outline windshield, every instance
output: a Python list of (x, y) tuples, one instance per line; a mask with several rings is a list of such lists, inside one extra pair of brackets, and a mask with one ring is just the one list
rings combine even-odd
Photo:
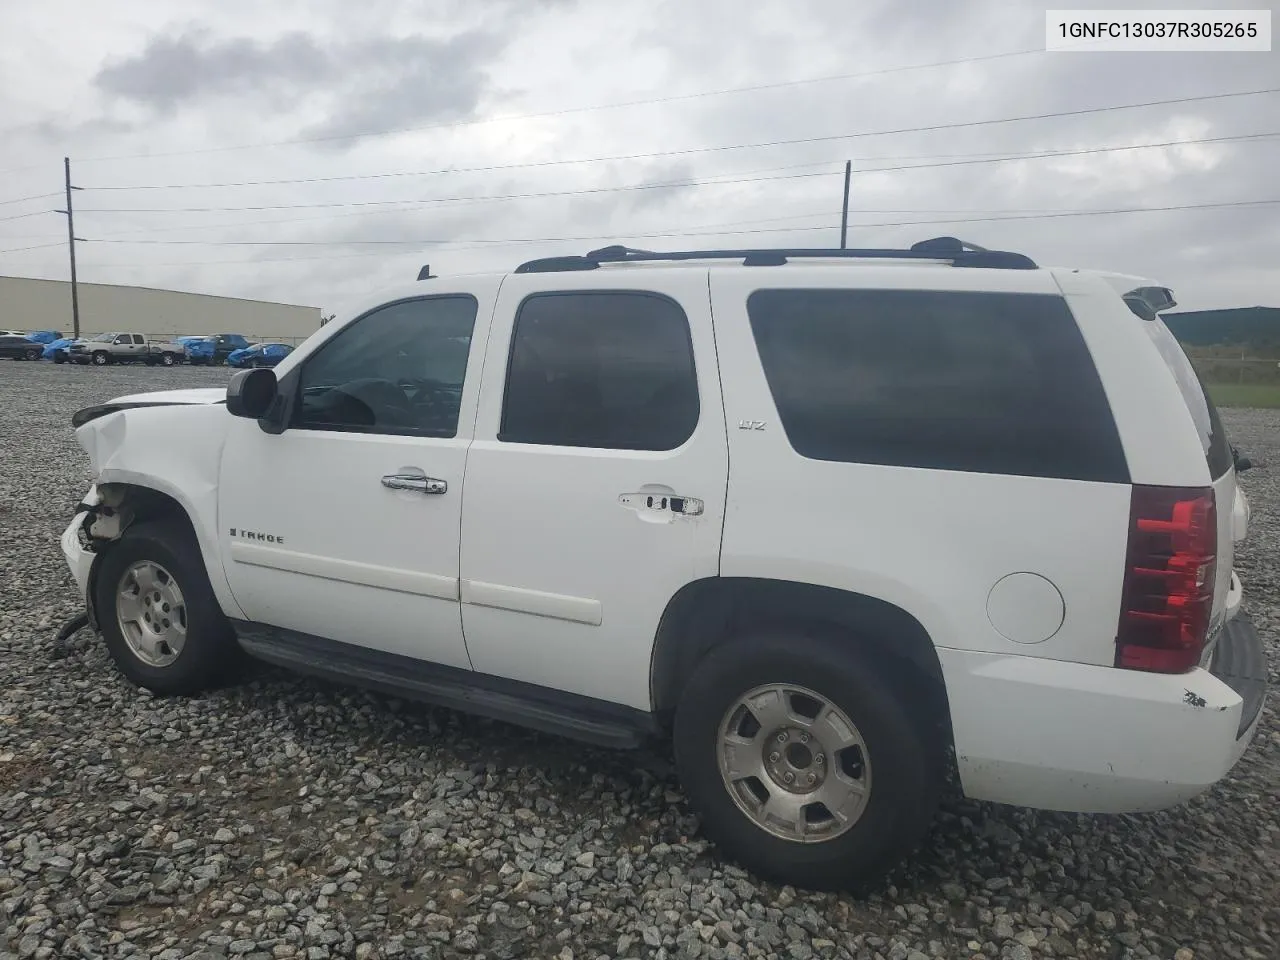
[(90, 342), (110, 342), (116, 337), (116, 333), (104, 333), (90, 339)]

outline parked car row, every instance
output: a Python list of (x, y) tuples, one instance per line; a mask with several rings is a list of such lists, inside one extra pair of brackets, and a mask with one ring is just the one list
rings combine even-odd
[(167, 340), (148, 339), (144, 334), (135, 332), (108, 332), (89, 338), (67, 338), (59, 331), (40, 331), (33, 333), (0, 330), (0, 358), (23, 360), (50, 360), (55, 363), (74, 362), (80, 364), (102, 366), (114, 363), (140, 363), (169, 366), (184, 363), (195, 365), (229, 365), (237, 367), (273, 367), (292, 352), (293, 346), (281, 343), (253, 343), (240, 334), (221, 334), (209, 336), (184, 335)]

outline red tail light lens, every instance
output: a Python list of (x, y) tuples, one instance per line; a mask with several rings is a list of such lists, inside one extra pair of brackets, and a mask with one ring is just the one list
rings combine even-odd
[(1125, 668), (1164, 673), (1184, 672), (1197, 666), (1206, 640), (1211, 614), (1215, 582), (1217, 538), (1215, 501), (1212, 489), (1133, 486), (1121, 615), (1118, 629), (1116, 665)]

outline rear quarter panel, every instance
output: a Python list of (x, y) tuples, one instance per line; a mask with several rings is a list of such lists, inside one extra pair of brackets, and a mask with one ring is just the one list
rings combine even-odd
[[(914, 615), (939, 647), (1105, 664), (1113, 663), (1130, 500), (1129, 485), (812, 460), (799, 455), (788, 441), (759, 358), (747, 313), (746, 299), (755, 289), (789, 287), (822, 288), (976, 290), (1058, 294), (1058, 288), (1047, 271), (994, 271), (945, 268), (860, 265), (842, 269), (789, 266), (782, 270), (713, 271), (713, 302), (728, 425), (731, 468), (722, 555), (722, 575), (803, 581), (876, 597)], [(1062, 597), (1063, 615), (1056, 633), (1038, 643), (1014, 642), (995, 628), (988, 614), (988, 597), (1002, 577), (1030, 572), (1050, 580)], [(765, 421), (765, 429), (741, 429), (739, 421)]]

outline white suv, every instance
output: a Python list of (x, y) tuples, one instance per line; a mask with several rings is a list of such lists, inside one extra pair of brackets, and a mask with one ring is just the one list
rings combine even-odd
[(803, 886), (834, 887), (878, 876), (926, 832), (950, 762), (968, 797), (1058, 810), (1115, 812), (1164, 808), (1203, 792), (1231, 769), (1255, 734), (1267, 688), (1262, 643), (1240, 608), (1232, 551), (1248, 525), (1231, 446), (1189, 362), (1156, 313), (1173, 303), (1169, 290), (1138, 278), (1038, 266), (1026, 257), (940, 238), (903, 250), (639, 252), (620, 247), (527, 263), (506, 276), (424, 279), (328, 323), (276, 368), (239, 371), (227, 387), (136, 395), (78, 412), (73, 420), (97, 478), (61, 543), (97, 628), (125, 677), (158, 693), (192, 693), (230, 677), (241, 650), (267, 661), (618, 748), (670, 736), (681, 779), (709, 837), (758, 874)]

